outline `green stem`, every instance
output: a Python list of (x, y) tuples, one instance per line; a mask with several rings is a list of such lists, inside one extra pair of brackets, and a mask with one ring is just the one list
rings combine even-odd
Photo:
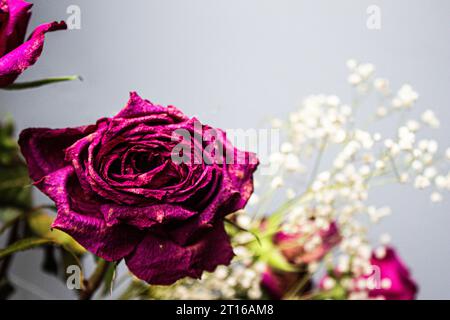
[(34, 81), (26, 82), (15, 83), (5, 88), (2, 89), (6, 90), (19, 90), (35, 88), (50, 84), (61, 82), (78, 80), (82, 80), (83, 79), (79, 76), (75, 75), (71, 76), (67, 76), (50, 78), (38, 80)]
[(95, 270), (91, 277), (85, 283), (85, 289), (81, 291), (80, 296), (80, 300), (90, 300), (100, 286), (102, 282), (102, 281), (106, 274), (109, 267), (110, 263), (102, 259), (99, 259)]

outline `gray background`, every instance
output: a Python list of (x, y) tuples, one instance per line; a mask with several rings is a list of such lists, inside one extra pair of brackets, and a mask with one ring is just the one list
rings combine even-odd
[[(270, 115), (285, 117), (301, 98), (312, 93), (333, 93), (348, 101), (350, 97), (345, 62), (350, 57), (376, 64), (379, 75), (387, 76), (395, 87), (409, 81), (421, 95), (419, 107), (436, 109), (443, 126), (436, 136), (441, 145), (448, 146), (450, 103), (449, 87), (450, 53), (449, 28), (450, 2), (445, 0), (350, 1), (246, 0), (213, 1), (209, 0), (131, 0), (127, 1), (103, 0), (46, 0), (34, 2), (32, 25), (67, 18), (66, 9), (71, 4), (80, 5), (82, 16), (82, 30), (48, 34), (44, 53), (38, 63), (21, 77), (21, 81), (61, 75), (81, 74), (85, 82), (66, 83), (22, 92), (0, 92), (0, 112), (10, 111), (15, 117), (20, 129), (32, 126), (64, 127), (91, 123), (100, 117), (112, 115), (126, 103), (129, 91), (136, 90), (144, 97), (161, 104), (172, 104), (214, 126), (228, 128), (251, 128), (260, 126), (263, 119)], [(449, 200), (437, 205), (430, 205), (427, 193), (419, 193), (407, 187), (393, 187), (375, 191), (375, 199), (381, 204), (391, 204), (395, 213), (374, 231), (390, 231), (396, 246), (421, 286), (420, 298), (450, 299)], [(15, 297), (29, 298), (48, 297), (71, 298), (63, 284), (39, 273), (40, 253), (34, 252), (18, 256), (13, 266), (13, 274), (42, 291), (38, 296), (21, 289)], [(380, 6), (382, 13), (382, 27), (380, 31), (367, 30), (366, 25), (366, 8), (372, 4)]]

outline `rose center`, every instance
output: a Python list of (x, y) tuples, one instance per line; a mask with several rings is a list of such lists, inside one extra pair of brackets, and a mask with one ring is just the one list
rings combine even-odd
[(158, 154), (153, 154), (151, 155), (143, 153), (137, 153), (139, 154), (135, 154), (132, 158), (132, 167), (136, 173), (144, 173), (156, 168), (161, 165), (163, 161), (162, 157)]
[(6, 25), (9, 15), (9, 9), (8, 4), (6, 0), (0, 0), (0, 31)]

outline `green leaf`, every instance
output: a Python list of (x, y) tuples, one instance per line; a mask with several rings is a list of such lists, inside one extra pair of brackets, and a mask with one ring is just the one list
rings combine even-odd
[(294, 272), (298, 271), (298, 269), (289, 263), (284, 256), (279, 250), (273, 250), (269, 255), (267, 261), (268, 265), (276, 269), (287, 272)]
[(13, 84), (5, 88), (2, 89), (6, 90), (19, 90), (35, 88), (51, 84), (62, 82), (78, 80), (82, 80), (81, 76), (76, 75), (72, 75), (74, 76), (68, 76), (49, 78), (34, 81), (26, 82), (13, 83)]
[(0, 191), (1, 195), (0, 200), (0, 206), (14, 207), (25, 208), (30, 208), (31, 204), (31, 195), (30, 180), (28, 174), (28, 170), (25, 165), (20, 164), (15, 166), (0, 166)]
[(7, 113), (3, 118), (1, 122), (0, 129), (0, 134), (4, 136), (4, 137), (8, 137), (10, 138), (12, 137), (14, 132), (15, 126), (14, 120), (11, 114)]
[(103, 296), (111, 295), (114, 286), (114, 282), (116, 274), (116, 269), (117, 265), (116, 263), (113, 263), (109, 264), (108, 269), (105, 274), (103, 282), (104, 282), (102, 293)]
[(253, 251), (255, 256), (257, 256), (259, 260), (267, 263), (271, 267), (281, 271), (290, 272), (295, 272), (299, 270), (294, 266), (289, 263), (276, 245), (273, 243), (271, 238), (266, 237), (261, 239), (259, 244), (255, 243), (250, 244), (249, 249)]
[(4, 209), (0, 208), (0, 220), (3, 221), (3, 225), (0, 228), (0, 235), (14, 225), (21, 216), (22, 212), (18, 210), (16, 210), (12, 208), (6, 208)]
[(8, 114), (1, 119), (0, 120), (0, 165), (6, 166), (11, 165), (15, 162), (17, 162), (19, 158), (18, 153), (19, 148), (15, 138), (13, 135), (14, 133), (14, 121), (11, 115)]
[(27, 238), (20, 240), (1, 250), (0, 251), (0, 260), (4, 259), (6, 257), (17, 252), (28, 250), (37, 247), (48, 244), (55, 243), (52, 241), (54, 240), (31, 237), (33, 238)]
[(0, 222), (6, 223), (19, 217), (22, 213), (22, 211), (16, 208), (10, 207), (0, 207)]
[(238, 224), (231, 220), (227, 219), (225, 219), (225, 224), (226, 222), (225, 229), (228, 234), (234, 235), (231, 230), (230, 232), (227, 227), (228, 225), (234, 228), (235, 230), (243, 232), (247, 232), (251, 234), (260, 245), (261, 243), (258, 233), (260, 231), (257, 229), (248, 230), (239, 226)]
[(33, 213), (28, 217), (27, 221), (30, 228), (36, 235), (42, 238), (49, 239), (58, 244), (77, 255), (82, 255), (87, 251), (69, 235), (59, 230), (50, 228), (53, 221), (53, 217), (43, 211), (38, 211)]

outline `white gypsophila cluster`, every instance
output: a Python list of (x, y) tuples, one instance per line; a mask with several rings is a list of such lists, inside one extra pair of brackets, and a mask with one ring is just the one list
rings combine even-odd
[[(287, 139), (284, 150), (274, 153), (270, 159), (277, 170), (271, 181), (271, 188), (286, 188), (286, 199), (292, 203), (287, 210), (283, 227), (286, 231), (302, 233), (304, 251), (312, 251), (321, 244), (321, 238), (317, 235), (319, 230), (326, 230), (333, 221), (338, 224), (342, 239), (336, 255), (336, 269), (341, 272), (351, 271), (357, 276), (371, 272), (370, 259), (373, 249), (367, 238), (369, 228), (391, 214), (389, 206), (375, 206), (368, 203), (369, 191), (375, 186), (393, 182), (404, 184), (408, 183), (418, 189), (429, 189), (431, 202), (442, 201), (444, 191), (450, 191), (450, 173), (447, 168), (450, 157), (450, 149), (440, 153), (437, 141), (424, 136), (427, 129), (439, 129), (440, 121), (432, 110), (424, 110), (416, 120), (411, 116), (420, 95), (408, 84), (404, 84), (397, 90), (392, 90), (387, 79), (375, 77), (375, 65), (349, 60), (347, 64), (350, 71), (348, 81), (355, 89), (356, 98), (349, 104), (342, 103), (337, 96), (317, 95), (311, 96), (304, 100), (299, 109), (291, 114), (286, 122), (276, 119), (271, 123), (280, 128), (287, 128)], [(376, 130), (376, 123), (392, 117), (399, 122), (397, 129), (390, 134)], [(296, 173), (306, 176), (312, 172), (312, 179), (300, 178), (294, 181), (303, 181), (306, 185), (288, 186), (285, 177)], [(333, 160), (327, 170), (319, 170), (324, 166), (321, 161), (325, 152), (334, 152)], [(288, 174), (284, 173), (288, 156), (300, 171), (290, 170)], [(356, 111), (363, 112), (371, 116), (365, 121), (355, 119)], [(376, 104), (369, 108), (365, 103), (376, 99)], [(316, 162), (312, 167), (307, 165), (315, 156)], [(381, 241), (386, 244), (388, 236), (383, 235)]]
[[(351, 103), (345, 104), (335, 95), (312, 95), (303, 100), (298, 109), (290, 114), (287, 120), (273, 119), (271, 123), (273, 128), (283, 129), (286, 140), (281, 147), (270, 155), (271, 175), (256, 177), (255, 186), (260, 191), (253, 194), (246, 209), (237, 215), (236, 224), (244, 230), (259, 224), (262, 218), (272, 212), (284, 214), (279, 230), (303, 235), (298, 241), (306, 254), (320, 248), (324, 240), (320, 233), (329, 229), (332, 223), (337, 224), (341, 238), (340, 243), (333, 252), (320, 261), (311, 262), (308, 266), (309, 273), (315, 273), (322, 262), (340, 273), (351, 273), (358, 282), (346, 278), (340, 285), (349, 290), (351, 299), (365, 299), (372, 283), (358, 278), (372, 272), (371, 255), (378, 250), (372, 246), (368, 239), (368, 229), (392, 213), (388, 204), (377, 206), (369, 203), (369, 194), (374, 187), (390, 183), (409, 184), (420, 190), (429, 190), (431, 202), (442, 201), (444, 191), (450, 191), (450, 173), (447, 168), (450, 161), (450, 149), (440, 151), (437, 141), (426, 136), (428, 129), (437, 129), (441, 122), (432, 110), (426, 109), (415, 118), (411, 114), (418, 102), (419, 94), (408, 84), (403, 85), (397, 90), (392, 90), (388, 79), (375, 77), (375, 65), (349, 60), (347, 64), (350, 72), (348, 81), (354, 89), (354, 96)], [(234, 250), (238, 256), (229, 267), (219, 267), (214, 273), (206, 274), (201, 281), (187, 280), (174, 291), (175, 298), (183, 299), (224, 299), (245, 297), (254, 299), (261, 297), (260, 280), (265, 267), (263, 263), (254, 263), (254, 257), (245, 244), (251, 242), (253, 236), (247, 232), (239, 232), (233, 238), (233, 242), (239, 244)], [(392, 119), (398, 122), (397, 128), (390, 133), (377, 131), (377, 122)], [(384, 233), (379, 240), (383, 246), (389, 244), (390, 236)], [(324, 286), (333, 287), (336, 281), (331, 278), (324, 280)], [(362, 120), (356, 118), (357, 113), (367, 115), (368, 119)], [(331, 160), (327, 165), (323, 162), (326, 154)], [(286, 201), (279, 202), (280, 190)], [(270, 208), (271, 203), (277, 203), (275, 208)]]

